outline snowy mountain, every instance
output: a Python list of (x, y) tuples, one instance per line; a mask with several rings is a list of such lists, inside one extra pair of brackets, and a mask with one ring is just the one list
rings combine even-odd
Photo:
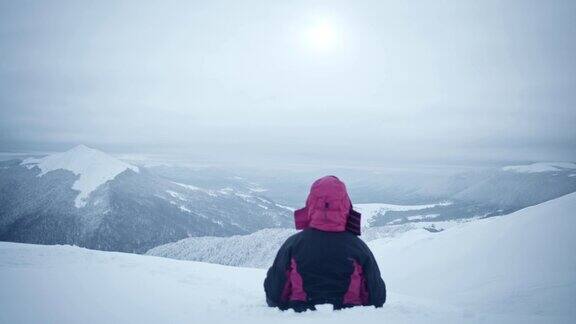
[(80, 192), (75, 200), (75, 206), (79, 208), (85, 206), (88, 196), (100, 186), (127, 170), (139, 172), (138, 168), (120, 161), (100, 151), (88, 147), (84, 145), (78, 145), (72, 149), (62, 153), (58, 153), (41, 158), (29, 158), (20, 163), (30, 169), (36, 166), (41, 170), (37, 177), (41, 177), (49, 172), (60, 169), (70, 171), (79, 177), (77, 179), (71, 188)]
[(455, 200), (471, 202), (481, 202), (488, 205), (497, 206), (502, 209), (517, 209), (536, 204), (576, 191), (576, 164), (570, 163), (538, 163), (534, 164), (517, 166), (510, 166), (502, 168), (486, 179), (459, 192), (452, 197)]
[(434, 184), (422, 187), (414, 191), (410, 195), (424, 197), (429, 200), (450, 202), (446, 204), (437, 204), (428, 208), (404, 210), (391, 210), (372, 218), (371, 224), (377, 226), (410, 222), (428, 221), (432, 218), (437, 221), (496, 216), (508, 214), (526, 207), (535, 205), (576, 191), (576, 164), (567, 162), (545, 162), (525, 165), (507, 166), (502, 168), (481, 170), (459, 173)]
[[(282, 204), (298, 208), (303, 205), (311, 183), (316, 179), (327, 174), (335, 174), (346, 183), (354, 206), (365, 205), (367, 209), (364, 217), (370, 225), (374, 226), (435, 221), (446, 221), (487, 217), (503, 215), (576, 191), (576, 164), (571, 162), (540, 162), (524, 165), (497, 166), (477, 165), (472, 166), (408, 165), (377, 168), (349, 168), (341, 167), (278, 169), (268, 170), (240, 170), (237, 174), (258, 183), (260, 187), (265, 188), (267, 196)], [(195, 178), (200, 178), (202, 172), (198, 171)], [(406, 206), (420, 206), (412, 208)]]
[(566, 171), (574, 174), (571, 176), (576, 176), (576, 163), (566, 162), (540, 162), (526, 165), (522, 165), (506, 166), (501, 169), (504, 171), (511, 171), (521, 173), (531, 173), (554, 172), (562, 172)]
[(571, 323), (576, 315), (576, 255), (573, 251), (576, 241), (573, 231), (576, 226), (576, 194), (571, 194), (508, 215), (464, 223), (436, 233), (418, 229), (401, 233), (392, 239), (377, 239), (368, 243), (377, 259), (389, 289), (389, 298), (383, 308), (361, 307), (333, 312), (327, 307), (319, 307), (319, 311), (297, 314), (291, 311), (283, 312), (266, 307), (262, 285), (266, 270), (243, 268), (122, 253), (95, 251), (66, 246), (43, 246), (0, 242), (0, 323), (31, 323), (42, 322), (75, 323), (129, 322), (148, 323), (168, 322), (175, 323), (205, 322), (218, 323), (349, 323), (353, 321), (368, 323)]
[[(295, 172), (285, 174), (275, 170), (271, 173), (238, 172), (216, 168), (196, 168), (164, 165), (146, 166), (134, 166), (97, 150), (82, 145), (68, 151), (43, 157), (0, 162), (0, 240), (50, 244), (75, 244), (91, 248), (142, 253), (154, 247), (190, 237), (246, 235), (267, 228), (292, 228), (292, 208), (302, 205), (313, 175), (303, 172), (299, 178)], [(445, 176), (445, 171), (430, 177), (417, 172), (389, 173), (359, 172), (343, 173), (356, 207), (363, 213), (364, 228), (414, 223), (416, 227), (426, 227), (429, 222), (446, 222), (502, 215), (576, 191), (576, 167), (574, 163), (555, 162), (477, 170)], [(372, 203), (364, 203), (368, 198), (396, 191), (395, 198), (402, 197), (411, 204), (382, 204), (390, 197), (385, 194), (382, 199)], [(297, 203), (287, 206), (275, 202), (270, 197), (304, 197)], [(396, 232), (399, 226), (389, 230), (372, 233)], [(199, 259), (201, 249), (193, 254)], [(286, 186), (286, 180), (295, 186)]]
[[(353, 208), (362, 214), (361, 220), (363, 228), (370, 228), (377, 218), (384, 217), (386, 213), (392, 211), (415, 211), (428, 210), (440, 206), (448, 206), (452, 204), (451, 202), (440, 202), (440, 203), (420, 205), (400, 205), (376, 203), (355, 204)], [(415, 220), (433, 220), (439, 216), (438, 214), (425, 214), (427, 215), (415, 216), (408, 218), (408, 221)], [(397, 219), (387, 223), (387, 225), (391, 225), (402, 222), (402, 219)]]
[(291, 221), (291, 211), (252, 191), (242, 191), (232, 188), (206, 189), (187, 183), (175, 182), (158, 175), (145, 168), (132, 166), (97, 150), (81, 145), (68, 151), (39, 158), (0, 162), (0, 240), (49, 244), (73, 244), (96, 249), (135, 252), (143, 252), (155, 246), (187, 237), (208, 235), (221, 236), (250, 233), (263, 228), (289, 226)]

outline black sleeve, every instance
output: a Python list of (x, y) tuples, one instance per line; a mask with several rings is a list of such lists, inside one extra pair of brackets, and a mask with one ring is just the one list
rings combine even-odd
[(278, 307), (283, 308), (284, 306), (280, 299), (284, 287), (287, 279), (286, 276), (286, 270), (288, 269), (291, 257), (291, 252), (290, 254), (292, 238), (291, 236), (282, 246), (279, 250), (273, 264), (269, 269), (264, 283), (264, 288), (266, 295), (266, 300), (269, 307)]
[(381, 277), (380, 271), (376, 261), (372, 253), (366, 244), (362, 242), (365, 252), (368, 256), (363, 267), (364, 272), (368, 290), (369, 293), (370, 305), (374, 305), (376, 307), (382, 307), (386, 300), (386, 288), (385, 283)]

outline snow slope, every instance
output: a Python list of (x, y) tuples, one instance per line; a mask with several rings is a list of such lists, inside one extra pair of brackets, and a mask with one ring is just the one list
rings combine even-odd
[(576, 256), (573, 249), (576, 245), (576, 192), (556, 199), (503, 216), (484, 219), (459, 225), (438, 233), (432, 233), (420, 229), (406, 232), (392, 240), (380, 239), (372, 241), (369, 245), (380, 263), (383, 276), (397, 292), (445, 301), (463, 308), (472, 313), (494, 312), (504, 314), (525, 314), (554, 317), (560, 314), (572, 319), (576, 317)]
[(35, 165), (42, 171), (37, 175), (40, 177), (51, 171), (61, 169), (68, 170), (79, 176), (77, 180), (73, 183), (72, 189), (78, 190), (79, 193), (75, 200), (75, 206), (79, 208), (85, 206), (87, 197), (101, 185), (108, 181), (113, 179), (119, 174), (129, 169), (139, 173), (139, 168), (123, 162), (98, 150), (90, 148), (84, 145), (79, 145), (65, 152), (57, 153), (40, 158), (29, 158), (24, 160), (22, 164), (32, 169)]
[(290, 311), (284, 312), (266, 307), (262, 285), (265, 275), (265, 270), (234, 267), (114, 252), (106, 252), (67, 246), (47, 246), (0, 242), (0, 323), (252, 323), (315, 323), (348, 324), (355, 320), (364, 323), (399, 323), (460, 322), (465, 315), (456, 308), (410, 297), (392, 294), (385, 308), (364, 307), (335, 312), (326, 307), (319, 307), (319, 312), (299, 314)]
[(522, 165), (506, 166), (501, 169), (504, 171), (510, 171), (520, 173), (533, 173), (550, 172), (565, 171), (576, 170), (576, 163), (568, 162), (539, 162), (526, 165)]
[(571, 323), (576, 314), (576, 255), (572, 252), (576, 242), (574, 234), (575, 224), (576, 194), (570, 194), (557, 199), (507, 215), (458, 225), (437, 233), (415, 230), (404, 233), (391, 240), (373, 240), (369, 245), (376, 256), (390, 292), (388, 301), (384, 308), (363, 307), (334, 312), (323, 307), (317, 312), (298, 314), (270, 309), (265, 306), (262, 284), (265, 274), (264, 270), (234, 267), (137, 255), (89, 250), (67, 246), (44, 246), (0, 242), (0, 323), (34, 323), (41, 322), (64, 323), (156, 323), (160, 322), (183, 323), (272, 323), (422, 323)]

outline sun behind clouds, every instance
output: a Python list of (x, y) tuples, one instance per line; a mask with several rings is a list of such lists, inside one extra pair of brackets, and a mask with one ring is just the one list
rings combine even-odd
[(340, 44), (341, 38), (336, 27), (333, 22), (328, 19), (322, 19), (317, 21), (305, 30), (305, 39), (307, 46), (308, 46), (315, 51), (320, 52), (326, 53), (334, 51)]

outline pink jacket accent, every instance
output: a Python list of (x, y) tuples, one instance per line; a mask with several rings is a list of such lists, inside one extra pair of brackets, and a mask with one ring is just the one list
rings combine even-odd
[(301, 276), (298, 271), (296, 262), (294, 258), (292, 258), (289, 268), (286, 271), (286, 275), (287, 279), (282, 293), (281, 300), (284, 301), (307, 301), (307, 295), (303, 288), (303, 281)]
[(351, 208), (351, 203), (344, 183), (334, 176), (326, 176), (315, 181), (312, 186), (304, 208), (294, 211), (296, 229), (302, 229), (310, 227), (325, 231), (337, 232), (346, 230), (347, 218)]
[(363, 271), (361, 265), (354, 260), (353, 262), (354, 270), (352, 274), (351, 274), (349, 287), (343, 298), (343, 303), (350, 305), (364, 305), (368, 304), (369, 300), (369, 295), (365, 279), (363, 275)]

